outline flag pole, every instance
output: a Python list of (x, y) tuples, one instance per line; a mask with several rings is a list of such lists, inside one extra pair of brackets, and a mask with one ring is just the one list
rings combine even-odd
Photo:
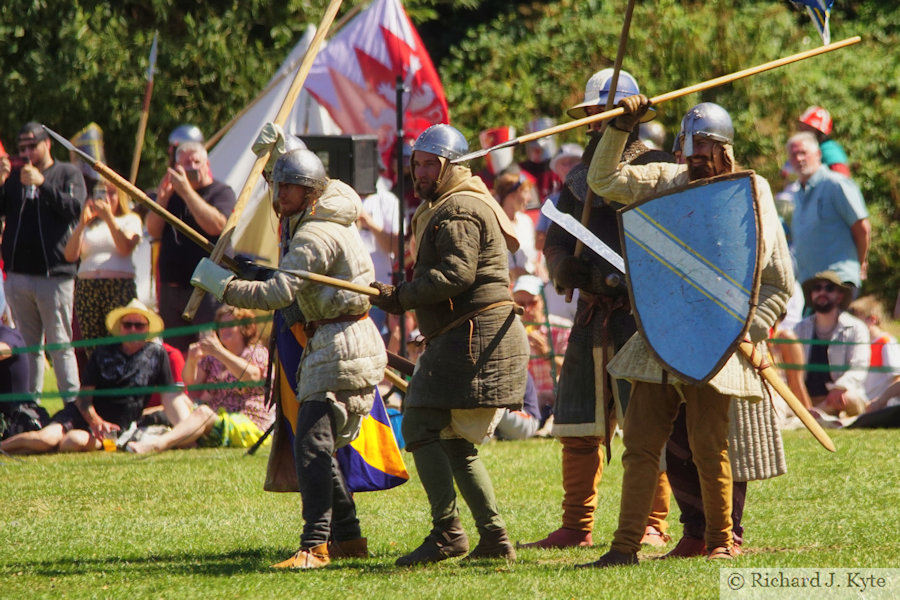
[[(405, 280), (405, 197), (403, 167), (404, 127), (404, 119), (403, 96), (406, 89), (401, 74), (396, 76), (396, 118), (397, 138), (395, 148), (397, 182), (396, 186), (398, 202), (399, 220), (397, 257), (398, 267), (393, 284), (397, 285)], [(402, 357), (407, 357), (406, 336), (406, 327), (405, 318), (401, 315), (399, 326), (400, 340), (399, 352)]]
[(154, 33), (149, 58), (149, 65), (147, 71), (147, 82), (136, 137), (135, 147), (130, 172), (129, 180), (133, 185), (136, 181), (148, 119), (151, 99), (154, 85), (154, 79), (157, 54), (158, 31)]
[[(282, 125), (286, 122), (327, 33), (343, 0), (331, 0), (322, 20), (274, 120), (275, 124)], [(237, 199), (234, 209), (229, 217), (210, 257), (215, 263), (221, 260), (230, 244), (237, 223), (250, 199), (253, 190), (270, 156), (271, 148), (258, 156)], [(192, 321), (205, 294), (201, 288), (195, 288), (182, 316), (187, 321)]]
[[(843, 40), (771, 61), (746, 69), (712, 79), (650, 98), (651, 104), (656, 105), (694, 93), (711, 89), (744, 78), (849, 46), (861, 42), (860, 36), (854, 36)], [(557, 134), (595, 122), (611, 119), (625, 113), (621, 106), (613, 109), (521, 136), (509, 141), (484, 149), (466, 154), (450, 161), (455, 164), (482, 157), (493, 151), (536, 140), (551, 135)]]

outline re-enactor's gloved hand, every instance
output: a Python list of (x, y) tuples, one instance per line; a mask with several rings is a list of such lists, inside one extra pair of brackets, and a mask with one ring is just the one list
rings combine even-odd
[(256, 263), (251, 259), (242, 255), (237, 255), (233, 258), (238, 264), (238, 276), (242, 279), (252, 281), (265, 281), (277, 271), (263, 265)]
[(616, 105), (625, 109), (625, 114), (617, 117), (613, 122), (613, 126), (617, 129), (627, 132), (631, 132), (640, 121), (650, 108), (650, 100), (644, 94), (636, 94), (623, 99)]
[(264, 170), (267, 172), (271, 172), (277, 159), (285, 153), (285, 134), (281, 126), (271, 122), (266, 122), (252, 145), (252, 150), (258, 157), (270, 150), (270, 155)]
[(198, 264), (191, 278), (191, 284), (195, 287), (199, 288), (214, 295), (221, 302), (223, 299), (227, 286), (235, 277), (233, 273), (227, 269), (220, 266), (208, 258), (203, 258)]
[(370, 303), (388, 313), (401, 315), (405, 312), (400, 303), (398, 292), (399, 286), (396, 287), (392, 285), (382, 283), (375, 281), (368, 285), (379, 290), (379, 296), (369, 296)]
[(568, 289), (583, 288), (589, 286), (591, 282), (591, 269), (589, 263), (575, 256), (566, 256), (559, 264), (555, 270), (554, 277), (557, 286), (564, 289)]

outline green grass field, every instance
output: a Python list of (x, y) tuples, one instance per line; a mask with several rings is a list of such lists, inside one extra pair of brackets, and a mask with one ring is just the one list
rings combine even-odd
[[(301, 521), (299, 495), (262, 492), (267, 450), (249, 458), (241, 450), (215, 449), (173, 451), (144, 458), (124, 453), (25, 457), (20, 460), (0, 456), (0, 533), (0, 598), (417, 598), (717, 598), (719, 564), (700, 559), (642, 562), (640, 566), (599, 571), (574, 570), (573, 565), (594, 560), (606, 549), (616, 523), (621, 475), (621, 441), (616, 439), (613, 458), (600, 486), (600, 506), (594, 533), (596, 548), (552, 551), (521, 550), (516, 564), (487, 561), (465, 566), (453, 560), (436, 565), (407, 569), (394, 568), (393, 560), (419, 543), (429, 528), (427, 502), (414, 472), (410, 482), (391, 491), (357, 495), (359, 513), (373, 558), (332, 563), (330, 568), (307, 572), (279, 572), (268, 567), (296, 551)], [(894, 567), (900, 565), (900, 549), (893, 526), (900, 500), (897, 484), (898, 444), (897, 431), (833, 431), (838, 453), (828, 454), (804, 431), (785, 432), (790, 473), (780, 478), (749, 484), (745, 522), (748, 553), (730, 564), (735, 567)], [(480, 450), (493, 478), (512, 539), (531, 542), (558, 526), (560, 517), (560, 445), (552, 439), (489, 444)], [(673, 502), (670, 531), (679, 538), (678, 511)], [(464, 510), (464, 526), (474, 534), (470, 515)]]

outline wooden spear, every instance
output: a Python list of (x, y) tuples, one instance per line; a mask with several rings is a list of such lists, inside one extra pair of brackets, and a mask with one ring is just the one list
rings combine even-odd
[[(605, 111), (611, 110), (615, 102), (615, 95), (619, 76), (624, 56), (631, 23), (634, 5), (634, 0), (629, 0), (626, 10), (611, 79), (607, 99), (605, 106)], [(592, 189), (588, 187), (585, 196), (581, 220), (582, 225), (587, 227), (589, 223), (593, 202), (595, 195)], [(576, 240), (576, 246), (574, 250), (574, 256), (578, 259), (582, 254), (585, 246), (581, 240)], [(571, 302), (574, 290), (568, 289), (565, 295), (566, 303)], [(608, 121), (604, 121), (601, 130), (601, 134), (607, 125)]]
[[(320, 25), (308, 49), (274, 121), (278, 125), (284, 125), (294, 105), (321, 46), (343, 0), (331, 0)], [(221, 260), (230, 244), (236, 225), (269, 158), (271, 151), (266, 151), (257, 158), (237, 199), (235, 207), (228, 219), (212, 253), (209, 258), (217, 263)], [(205, 293), (202, 289), (195, 288), (182, 316), (187, 321), (191, 321), (196, 313)]]
[(755, 349), (754, 345), (748, 341), (742, 341), (739, 346), (741, 351), (748, 360), (778, 393), (815, 438), (823, 447), (832, 452), (837, 451), (833, 442), (821, 426), (793, 393), (787, 385), (767, 361), (763, 364), (763, 359)]
[(147, 83), (140, 116), (129, 180), (133, 184), (136, 182), (149, 113), (150, 104), (154, 83), (154, 78), (157, 55), (157, 50), (158, 32), (155, 32), (151, 47), (149, 59), (149, 64), (147, 72)]
[[(778, 59), (749, 68), (656, 96), (650, 98), (651, 104), (656, 105), (694, 93), (707, 90), (776, 68), (846, 47), (861, 42), (859, 35), (844, 40)], [(546, 136), (558, 134), (591, 123), (611, 119), (625, 113), (624, 108), (618, 107), (613, 109), (521, 136), (497, 145), (466, 154), (451, 161), (455, 164), (482, 157), (493, 151), (536, 140)]]

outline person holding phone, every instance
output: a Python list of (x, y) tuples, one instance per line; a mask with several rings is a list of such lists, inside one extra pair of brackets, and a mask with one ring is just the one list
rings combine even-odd
[[(158, 188), (157, 202), (189, 226), (203, 234), (215, 245), (236, 202), (234, 191), (228, 185), (213, 178), (206, 150), (202, 143), (189, 141), (178, 145), (175, 155), (176, 164), (168, 169)], [(200, 259), (209, 254), (178, 232), (155, 213), (148, 213), (146, 222), (148, 234), (159, 241), (158, 273), (160, 314), (168, 328), (183, 327), (185, 323), (181, 315), (192, 293), (191, 276)], [(215, 311), (219, 305), (213, 297), (206, 295), (196, 315), (194, 323), (208, 323), (213, 321)], [(197, 340), (197, 334), (168, 337), (166, 341), (186, 354), (191, 343)]]
[[(8, 156), (0, 156), (0, 217), (5, 217), (6, 227), (2, 242), (2, 255), (7, 275), (6, 286), (7, 299), (14, 319), (27, 347), (45, 344), (58, 346), (49, 352), (55, 372), (59, 391), (66, 397), (80, 388), (75, 351), (68, 345), (72, 339), (72, 326), (75, 265), (65, 259), (64, 249), (80, 217), (86, 194), (83, 176), (77, 167), (69, 163), (53, 160), (50, 137), (38, 122), (28, 122), (17, 135), (18, 158), (14, 161)], [(28, 353), (30, 365), (29, 391), (39, 394), (43, 389), (44, 353)]]
[[(105, 324), (106, 313), (110, 307), (124, 306), (137, 296), (135, 277), (134, 252), (141, 239), (143, 226), (139, 217), (130, 210), (127, 202), (120, 201), (118, 189), (108, 182), (101, 182), (95, 187), (92, 197), (86, 201), (79, 220), (65, 247), (65, 259), (72, 263), (79, 262), (74, 293), (74, 305), (75, 315), (82, 339), (94, 339), (108, 336)], [(89, 358), (92, 348), (83, 348), (81, 365)]]

